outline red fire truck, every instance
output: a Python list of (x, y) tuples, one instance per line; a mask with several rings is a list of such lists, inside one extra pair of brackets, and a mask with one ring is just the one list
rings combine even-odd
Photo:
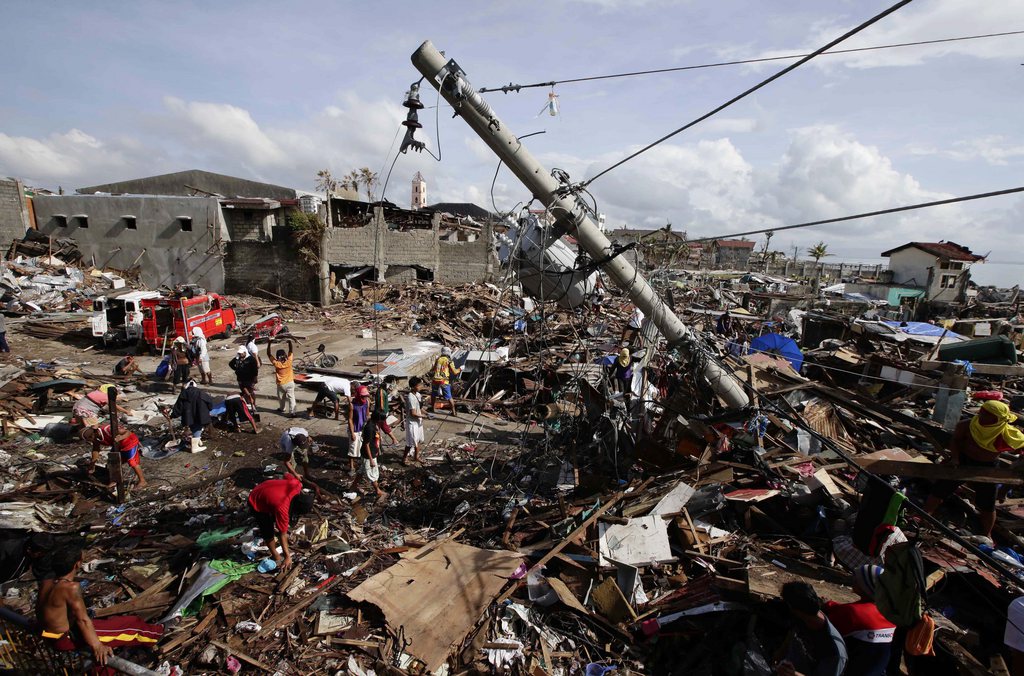
[(169, 342), (180, 336), (187, 340), (191, 338), (193, 327), (200, 327), (208, 339), (217, 336), (229, 337), (237, 326), (237, 317), (227, 298), (215, 293), (206, 293), (196, 294), (186, 291), (175, 296), (145, 299), (140, 302), (143, 316), (142, 320), (143, 340), (151, 346), (160, 349), (165, 339)]

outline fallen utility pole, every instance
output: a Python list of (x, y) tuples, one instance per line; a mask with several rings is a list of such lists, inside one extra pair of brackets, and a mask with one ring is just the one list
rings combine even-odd
[[(612, 244), (591, 219), (571, 189), (554, 178), (532, 155), (516, 135), (509, 130), (467, 80), (465, 73), (453, 59), (448, 59), (437, 50), (430, 41), (425, 41), (412, 56), (412, 62), (428, 81), (543, 205), (558, 217), (547, 240), (549, 244), (557, 240), (565, 233), (571, 233), (594, 261), (601, 261), (600, 266), (607, 275), (658, 328), (671, 346), (692, 353), (698, 350), (698, 339), (659, 297), (644, 277), (622, 255), (614, 255)], [(744, 408), (750, 403), (741, 385), (719, 362), (709, 355), (699, 360), (704, 376), (718, 396), (731, 408)]]

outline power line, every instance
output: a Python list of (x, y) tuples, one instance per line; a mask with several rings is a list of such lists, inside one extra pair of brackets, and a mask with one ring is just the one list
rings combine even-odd
[(996, 191), (976, 194), (880, 210), (852, 215), (783, 226), (769, 227), (761, 229), (702, 238), (688, 239), (687, 242), (700, 242), (731, 238), (764, 233), (770, 231), (774, 232), (823, 225), (877, 216), (957, 203), (1017, 193), (1024, 192), (1024, 186)]
[[(500, 91), (504, 93), (517, 92), (523, 89), (544, 87), (583, 82), (686, 71), (693, 70), (787, 60), (811, 56), (811, 54), (793, 54), (780, 56), (764, 57), (664, 68), (549, 81), (520, 85), (511, 83), (502, 87), (480, 88), (479, 93), (487, 93)], [(873, 51), (887, 49), (955, 42), (1018, 35), (1024, 34), (1024, 30), (1012, 31), (918, 41), (880, 45), (823, 52), (820, 56), (824, 56)]]
[(610, 166), (582, 183), (582, 187), (588, 186), (598, 178), (654, 147), (705, 120), (783, 76), (831, 48), (863, 30), (910, 3), (913, 0), (900, 0), (900, 1), (806, 56), (701, 116), (651, 143)]

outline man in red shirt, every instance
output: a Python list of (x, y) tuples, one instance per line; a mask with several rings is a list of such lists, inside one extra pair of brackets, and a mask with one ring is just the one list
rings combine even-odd
[[(972, 420), (960, 422), (954, 430), (949, 449), (951, 453), (947, 463), (953, 466), (996, 468), (1000, 454), (1006, 452), (1017, 452), (1024, 447), (1024, 432), (1011, 424), (1018, 419), (1003, 401), (987, 400)], [(995, 523), (995, 508), (998, 485), (994, 483), (970, 483), (975, 493), (974, 503), (978, 513), (982, 536), (990, 537)], [(954, 480), (942, 480), (933, 484), (924, 510), (932, 515), (947, 497), (953, 494), (962, 482)]]
[[(267, 480), (258, 485), (249, 493), (248, 504), (257, 522), (261, 536), (268, 545), (273, 559), (282, 571), (291, 566), (291, 554), (288, 541), (289, 525), (301, 515), (311, 511), (314, 500), (313, 494), (302, 491), (302, 481), (294, 476), (287, 474), (284, 478)], [(283, 561), (277, 549), (279, 539), (284, 555)]]
[[(142, 489), (148, 485), (141, 468), (141, 452), (139, 438), (125, 426), (120, 426), (116, 438), (117, 445), (122, 463), (127, 463), (135, 473), (138, 479), (137, 488)], [(90, 475), (94, 470), (102, 447), (111, 447), (115, 440), (112, 434), (111, 425), (107, 424), (97, 424), (84, 428), (81, 434), (83, 440), (92, 443), (92, 451), (89, 469)], [(108, 468), (109, 472), (114, 468)]]
[(861, 676), (885, 676), (896, 626), (883, 616), (874, 602), (874, 591), (883, 569), (879, 566), (864, 565), (854, 571), (853, 587), (861, 598), (856, 602), (844, 604), (829, 601), (824, 604), (824, 613), (843, 638), (847, 648), (848, 660), (845, 673)]

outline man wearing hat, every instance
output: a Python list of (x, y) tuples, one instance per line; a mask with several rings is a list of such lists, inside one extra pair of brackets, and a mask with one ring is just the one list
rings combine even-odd
[(370, 391), (365, 385), (359, 385), (356, 389), (355, 394), (350, 401), (348, 425), (350, 442), (348, 449), (348, 455), (350, 467), (349, 476), (356, 476), (356, 462), (361, 456), (362, 440), (361, 436), (369, 418)]
[(234, 357), (229, 363), (229, 367), (234, 371), (241, 396), (247, 404), (255, 408), (255, 389), (259, 368), (257, 360), (245, 346), (239, 346)]
[[(273, 559), (281, 570), (286, 570), (292, 562), (288, 538), (289, 527), (302, 515), (311, 511), (314, 501), (314, 494), (303, 491), (302, 481), (289, 473), (281, 479), (273, 479), (262, 482), (251, 491), (247, 501), (251, 512), (255, 518), (261, 535), (269, 547)], [(279, 540), (283, 554), (283, 561), (278, 549)]]
[[(1000, 454), (1007, 452), (1019, 452), (1024, 446), (1024, 433), (1012, 424), (1018, 418), (1003, 401), (989, 400), (984, 402), (976, 415), (970, 420), (960, 422), (955, 428), (949, 445), (950, 455), (947, 463), (953, 466), (980, 468), (993, 468), (997, 466)], [(981, 535), (990, 538), (995, 522), (995, 508), (998, 485), (994, 483), (982, 483), (968, 482), (974, 490), (974, 503), (978, 512)], [(932, 515), (947, 497), (953, 494), (963, 482), (955, 480), (942, 480), (934, 483), (925, 505), (925, 511)]]
[(450, 403), (452, 417), (457, 414), (449, 380), (461, 372), (452, 359), (452, 350), (446, 346), (442, 348), (441, 354), (435, 361), (432, 371), (432, 385), (430, 405), (430, 411), (433, 413), (437, 397), (442, 397)]
[(172, 385), (176, 385), (180, 384), (183, 390), (186, 384), (190, 381), (190, 358), (188, 352), (188, 346), (184, 337), (177, 336), (171, 346), (171, 353), (173, 369), (173, 374)]
[(848, 655), (848, 661), (845, 673), (869, 676), (885, 676), (896, 626), (883, 616), (874, 602), (875, 589), (884, 568), (873, 565), (863, 565), (854, 570), (853, 589), (861, 598), (856, 602), (844, 604), (828, 601), (824, 605), (825, 615), (844, 639)]

